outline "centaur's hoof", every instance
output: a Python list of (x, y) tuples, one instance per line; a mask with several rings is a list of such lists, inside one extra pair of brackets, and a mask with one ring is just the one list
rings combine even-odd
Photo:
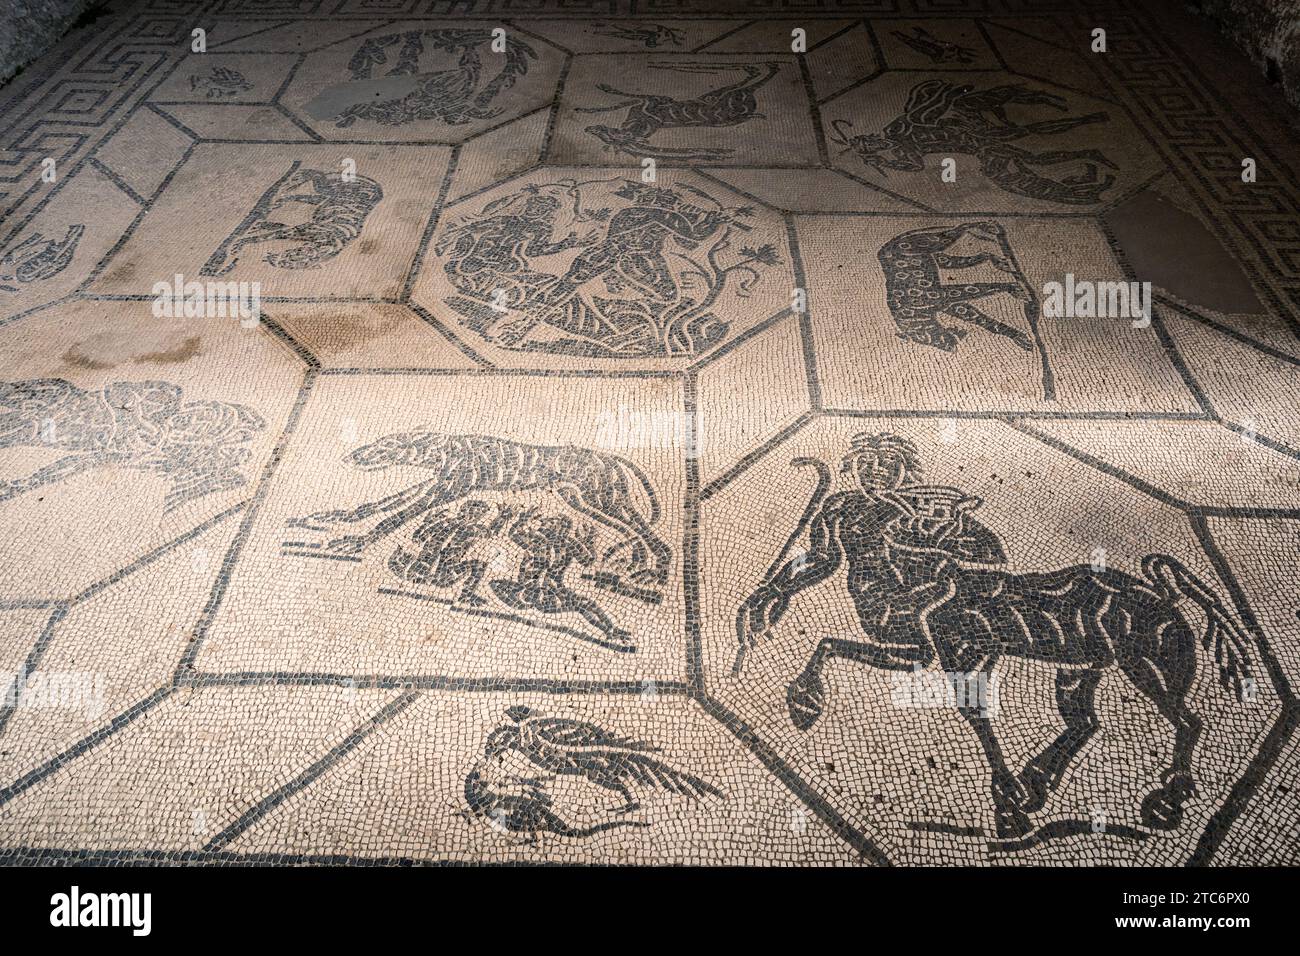
[(797, 729), (805, 731), (811, 728), (821, 716), (825, 702), (825, 691), (818, 676), (805, 671), (790, 684), (787, 693), (787, 701), (792, 722)]
[(1035, 763), (1029, 762), (1019, 776), (1018, 782), (1025, 796), (1018, 804), (1019, 808), (1026, 813), (1034, 813), (1040, 810), (1045, 806), (1052, 784), (1050, 777)]
[(1019, 838), (1029, 833), (1033, 828), (1033, 824), (1027, 814), (1012, 804), (995, 809), (995, 827), (998, 838), (1005, 840)]
[(1033, 824), (1026, 810), (1026, 805), (1029, 801), (1029, 797), (1012, 782), (1000, 788), (995, 783), (994, 790), (995, 828), (997, 836), (1001, 839), (1014, 839), (1028, 834), (1033, 828)]
[(1141, 807), (1141, 817), (1144, 824), (1152, 829), (1165, 830), (1172, 830), (1178, 827), (1182, 820), (1184, 803), (1195, 791), (1194, 781), (1187, 775), (1176, 775), (1163, 786), (1152, 791), (1144, 800)]

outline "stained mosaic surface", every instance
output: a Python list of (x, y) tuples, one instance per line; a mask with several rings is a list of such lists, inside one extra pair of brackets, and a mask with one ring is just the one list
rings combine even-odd
[[(477, 862), (800, 864), (1294, 864), (1299, 861), (1300, 501), (1300, 197), (1282, 129), (1249, 98), (1227, 100), (1195, 37), (1129, 2), (841, 0), (835, 4), (651, 2), (125, 0), (3, 91), (0, 263), (0, 861)], [(1203, 302), (1173, 263), (1142, 306), (1133, 216), (1164, 208), (1188, 218), (1241, 300)], [(1058, 285), (1103, 290), (1062, 313)], [(1138, 312), (1114, 314), (1131, 282)]]

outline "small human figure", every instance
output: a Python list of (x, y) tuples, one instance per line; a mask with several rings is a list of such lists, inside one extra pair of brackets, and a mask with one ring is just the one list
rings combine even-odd
[(419, 547), (417, 552), (399, 546), (389, 560), (389, 569), (409, 583), (439, 588), (445, 588), (465, 581), (455, 601), (476, 607), (484, 606), (488, 601), (476, 592), (488, 566), (485, 560), (469, 557), (472, 549), (481, 541), (496, 536), (512, 512), (504, 507), (494, 521), (486, 520), (493, 507), (481, 500), (469, 499), (454, 514), (450, 508), (430, 513), (412, 535), (412, 542)]
[(491, 589), (503, 603), (514, 608), (552, 614), (571, 612), (579, 614), (602, 634), (610, 644), (621, 650), (633, 650), (630, 632), (617, 626), (593, 600), (576, 593), (565, 584), (564, 577), (569, 566), (575, 559), (582, 566), (595, 564), (594, 529), (587, 525), (578, 531), (570, 518), (563, 515), (547, 515), (536, 509), (528, 509), (516, 520), (509, 530), (509, 539), (521, 548), (524, 554), (515, 580), (497, 579), (490, 582)]

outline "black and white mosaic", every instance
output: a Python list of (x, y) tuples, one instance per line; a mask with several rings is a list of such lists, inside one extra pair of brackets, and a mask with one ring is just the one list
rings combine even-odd
[[(447, 281), (459, 294), (443, 300), (465, 326), (487, 340), (508, 348), (607, 358), (694, 357), (726, 338), (731, 324), (718, 314), (720, 297), (747, 297), (781, 258), (773, 243), (748, 243), (754, 209), (744, 206), (727, 206), (686, 182), (674, 188), (625, 179), (582, 181), (565, 180), (545, 185), (532, 184), (488, 203), (476, 214), (445, 230), (434, 247)], [(541, 263), (574, 251), (567, 269), (548, 271)]]
[[(1300, 680), (1300, 325), (1300, 191), (1276, 121), (1207, 55), (1140, 6), (1097, 0), (1087, 8), (1109, 31), (1110, 53), (1093, 56), (1076, 4), (898, 3), (658, 3), (389, 5), (347, 0), (298, 7), (119, 0), (71, 56), (37, 63), (0, 93), (6, 175), (0, 190), (0, 784), (0, 861), (745, 864), (750, 865), (1277, 865), (1300, 859), (1296, 681)], [(1049, 307), (1049, 288), (1150, 282), (1142, 315)], [(259, 288), (255, 315), (211, 314), (207, 289)], [(1194, 230), (1219, 299), (1174, 268)], [(159, 311), (156, 287), (193, 284), (193, 309)]]

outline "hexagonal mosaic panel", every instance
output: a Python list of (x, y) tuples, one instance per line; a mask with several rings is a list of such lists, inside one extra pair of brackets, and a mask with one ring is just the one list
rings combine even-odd
[[(707, 686), (900, 863), (960, 862), (986, 855), (1005, 861), (1181, 863), (1259, 754), (1241, 741), (1261, 741), (1279, 722), (1292, 690), (1269, 666), (1268, 638), (1251, 626), (1187, 516), (1111, 476), (1051, 449), (1026, 428), (968, 421), (954, 429), (936, 422), (859, 419), (817, 424), (782, 446), (704, 506), (704, 663)], [(768, 502), (761, 526), (752, 522), (754, 499)], [(1061, 496), (1061, 487), (1088, 491)]]
[(490, 127), (549, 104), (562, 67), (563, 56), (550, 44), (517, 33), (505, 36), (495, 45), (491, 26), (478, 23), (411, 21), (388, 24), (307, 55), (280, 100), (295, 116), (326, 140), (350, 140), (461, 142)]

